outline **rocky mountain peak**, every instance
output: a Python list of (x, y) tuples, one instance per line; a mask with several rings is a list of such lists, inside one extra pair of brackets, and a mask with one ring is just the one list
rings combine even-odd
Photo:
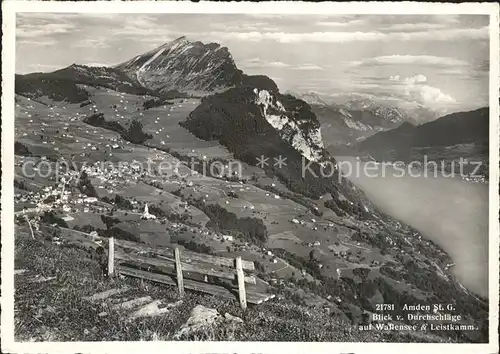
[(115, 67), (125, 72), (128, 76), (137, 80), (146, 88), (164, 93), (173, 90), (189, 93), (205, 94), (212, 91), (222, 90), (241, 83), (242, 77), (242, 72), (238, 70), (228, 49), (216, 43), (205, 44), (199, 41), (192, 42), (183, 36), (171, 42), (166, 43), (146, 53), (137, 56)]

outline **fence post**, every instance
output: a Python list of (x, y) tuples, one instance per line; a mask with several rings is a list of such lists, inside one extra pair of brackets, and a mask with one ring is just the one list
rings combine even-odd
[(109, 237), (108, 242), (108, 276), (112, 276), (114, 273), (114, 239), (113, 237)]
[(244, 276), (242, 264), (242, 258), (237, 256), (236, 261), (237, 278), (238, 282), (239, 298), (241, 308), (244, 310), (248, 307), (247, 306), (245, 284)]
[(174, 251), (175, 259), (175, 266), (177, 278), (177, 283), (179, 292), (179, 296), (182, 298), (184, 295), (183, 275), (180, 257), (180, 252), (179, 248), (176, 247)]

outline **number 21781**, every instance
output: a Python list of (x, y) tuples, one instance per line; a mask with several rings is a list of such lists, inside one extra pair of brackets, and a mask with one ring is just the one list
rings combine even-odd
[(394, 311), (394, 304), (376, 304), (376, 311)]

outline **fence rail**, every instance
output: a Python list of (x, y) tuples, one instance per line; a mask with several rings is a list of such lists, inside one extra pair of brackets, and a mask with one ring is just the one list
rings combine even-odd
[[(86, 248), (93, 248), (97, 246), (96, 241), (101, 243), (103, 247), (107, 248), (108, 255), (107, 270), (109, 276), (124, 275), (176, 286), (179, 292), (179, 296), (183, 297), (186, 289), (197, 291), (228, 298), (238, 298), (242, 308), (246, 310), (247, 304), (259, 304), (272, 298), (275, 296), (266, 292), (267, 285), (251, 273), (255, 272), (254, 262), (245, 260), (240, 257), (232, 258), (203, 254), (182, 249), (176, 245), (156, 247), (152, 247), (148, 245), (114, 238), (97, 237), (83, 232), (66, 228), (58, 228), (60, 237), (70, 243), (82, 245)], [(48, 227), (53, 231), (53, 227)]]

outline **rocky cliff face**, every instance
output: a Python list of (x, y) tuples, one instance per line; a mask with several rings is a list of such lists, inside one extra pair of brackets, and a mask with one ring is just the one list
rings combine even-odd
[(133, 58), (115, 67), (123, 71), (131, 78), (136, 80), (146, 88), (164, 93), (173, 90), (184, 92), (206, 93), (228, 88), (241, 83), (243, 73), (238, 70), (228, 49), (215, 43), (204, 44), (198, 41), (192, 42), (181, 36), (177, 40), (165, 44), (151, 51)]
[(321, 160), (324, 148), (319, 123), (315, 120), (310, 120), (306, 118), (297, 117), (289, 113), (280, 101), (266, 90), (261, 90), (254, 88), (255, 97), (255, 102), (262, 110), (262, 114), (269, 124), (279, 132), (281, 139), (291, 144), (294, 149), (301, 153), (308, 160), (317, 162)]

